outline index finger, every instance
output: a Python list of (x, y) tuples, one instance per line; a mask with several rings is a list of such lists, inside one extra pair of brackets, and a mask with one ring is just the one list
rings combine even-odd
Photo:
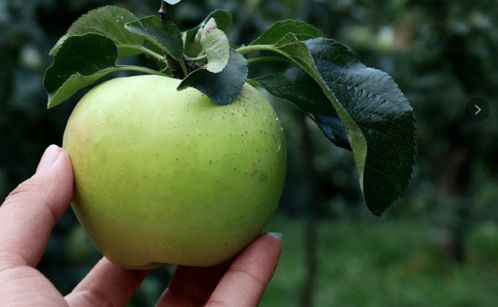
[(52, 229), (56, 223), (69, 206), (73, 193), (73, 177), (71, 163), (66, 153), (59, 147), (52, 145), (45, 152), (41, 160), (35, 175), (18, 186), (7, 198), (0, 208), (0, 270), (6, 267), (21, 265), (36, 266), (43, 254)]
[(267, 285), (271, 279), (276, 268), (281, 252), (281, 236), (274, 234), (268, 234), (261, 236), (248, 246), (234, 261), (230, 266), (211, 296), (206, 306), (231, 306), (248, 307), (257, 306), (262, 296)]

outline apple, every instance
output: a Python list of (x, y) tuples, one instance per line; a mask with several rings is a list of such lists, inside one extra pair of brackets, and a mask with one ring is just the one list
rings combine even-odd
[(102, 254), (117, 264), (129, 269), (150, 269), (166, 263), (193, 266), (212, 266), (228, 260), (238, 253), (262, 231), (274, 212), (281, 194), (286, 170), (286, 148), (283, 130), (271, 105), (256, 89), (246, 84), (238, 98), (228, 105), (222, 106), (214, 104), (208, 97), (195, 89), (177, 90), (180, 80), (167, 77), (147, 75), (113, 79), (98, 86), (85, 95), (77, 105), (69, 119), (64, 135), (63, 146), (71, 158), (74, 170), (76, 190), (73, 207), (78, 219)]

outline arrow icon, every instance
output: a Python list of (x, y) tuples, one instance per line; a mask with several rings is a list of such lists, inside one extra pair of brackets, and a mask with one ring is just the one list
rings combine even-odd
[(473, 105), (475, 106), (477, 110), (474, 114), (475, 115), (479, 114), (482, 110), (478, 105)]
[(471, 99), (465, 104), (465, 113), (467, 117), (471, 120), (478, 122), (480, 122), (484, 120), (489, 116), (490, 112), (490, 107), (488, 103), (488, 102), (483, 99), (478, 97), (475, 97)]

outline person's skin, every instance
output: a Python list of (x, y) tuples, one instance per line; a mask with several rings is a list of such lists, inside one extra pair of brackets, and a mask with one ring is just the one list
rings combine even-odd
[[(68, 208), (73, 195), (73, 178), (71, 162), (66, 153), (59, 147), (52, 145), (45, 152), (37, 168), (35, 175), (18, 186), (6, 199), (0, 209), (0, 306), (54, 306), (82, 306), (86, 307), (99, 306), (125, 306), (147, 274), (145, 271), (135, 271), (123, 269), (103, 257), (90, 272), (70, 294), (63, 296), (45, 276), (35, 269), (44, 252), (53, 227)], [(281, 251), (280, 239), (278, 235), (266, 234), (259, 237), (231, 262), (216, 267), (204, 268), (178, 267), (170, 284), (157, 302), (157, 306), (256, 306), (275, 270)]]

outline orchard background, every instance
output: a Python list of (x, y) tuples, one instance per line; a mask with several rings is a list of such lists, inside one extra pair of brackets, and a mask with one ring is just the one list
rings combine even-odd
[[(289, 104), (273, 98), (273, 103), (284, 125), (289, 145), (289, 169), (286, 185), (279, 209), (268, 230), (284, 232), (284, 250), (279, 268), (263, 299), (262, 306), (495, 306), (498, 299), (498, 108), (496, 101), (498, 94), (498, 28), (498, 8), (493, 1), (475, 1), (341, 0), (337, 1), (283, 0), (210, 0), (202, 1), (184, 0), (174, 11), (174, 20), (184, 29), (197, 25), (208, 12), (216, 8), (226, 9), (234, 15), (234, 26), (228, 34), (234, 42), (247, 43), (277, 20), (288, 18), (303, 19), (323, 30), (326, 35), (348, 44), (357, 51), (366, 65), (384, 70), (393, 76), (414, 107), (417, 123), (418, 155), (412, 182), (407, 193), (380, 218), (374, 217), (364, 206), (355, 175), (352, 154), (332, 145)], [(60, 144), (66, 121), (77, 99), (47, 112), (42, 82), (43, 72), (49, 62), (48, 51), (73, 21), (88, 10), (107, 4), (123, 5), (139, 16), (154, 14), (160, 2), (156, 0), (102, 1), (80, 0), (0, 0), (0, 195), (1, 199), (20, 182), (31, 175), (42, 152), (49, 143)], [(68, 212), (56, 228), (47, 252), (39, 267), (60, 290), (67, 294), (100, 257), (79, 226), (72, 212)], [(167, 284), (173, 268), (165, 267), (147, 278), (130, 306), (151, 306)], [(473, 97), (481, 97), (491, 104), (491, 116), (483, 122), (474, 122), (465, 116), (465, 103)], [(263, 73), (267, 66), (251, 66), (251, 74)]]

